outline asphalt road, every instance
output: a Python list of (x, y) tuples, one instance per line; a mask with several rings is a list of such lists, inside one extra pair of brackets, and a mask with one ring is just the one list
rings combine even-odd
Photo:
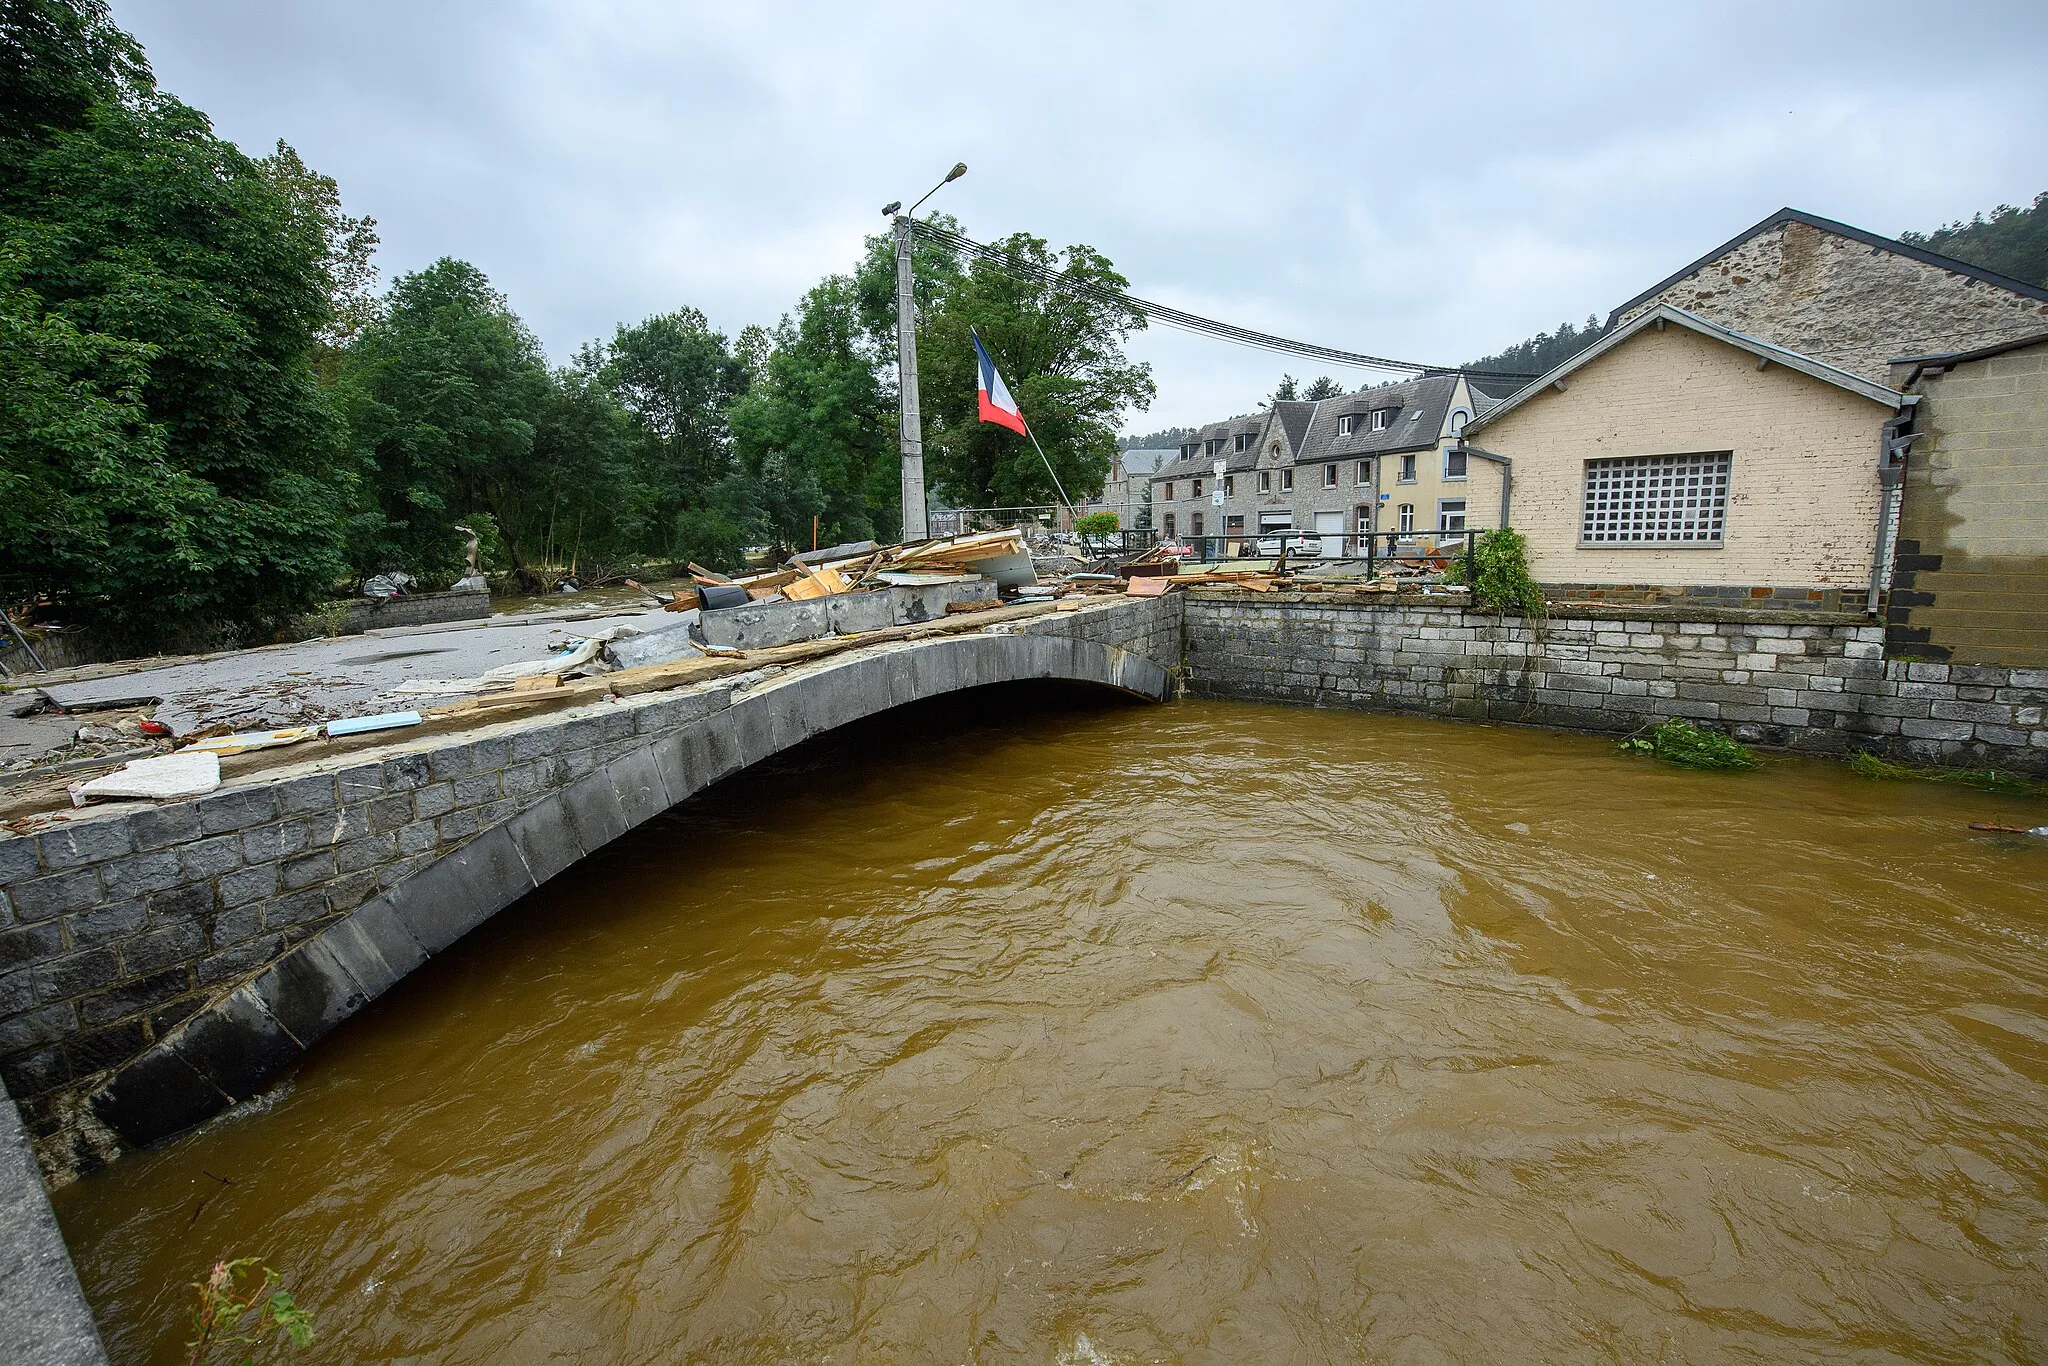
[[(457, 695), (394, 694), (390, 690), (405, 682), (473, 677), (499, 665), (543, 658), (586, 636), (616, 625), (641, 621), (674, 624), (676, 616), (631, 604), (584, 620), (535, 620), (530, 616), (497, 616), (484, 621), (438, 624), (249, 650), (202, 661), (147, 668), (84, 681), (46, 686), (45, 691), (62, 706), (143, 697), (159, 698), (153, 714), (180, 735), (224, 721), (237, 730), (270, 729), (429, 706)], [(93, 721), (90, 714), (61, 717), (14, 717), (7, 700), (0, 700), (0, 758), (17, 761), (61, 749), (78, 726)]]

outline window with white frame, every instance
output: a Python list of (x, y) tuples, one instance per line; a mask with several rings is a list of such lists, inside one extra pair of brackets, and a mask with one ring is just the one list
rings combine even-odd
[(1411, 534), (1414, 530), (1414, 504), (1403, 503), (1398, 506), (1398, 529), (1401, 534)]
[(1213, 438), (1207, 440), (1205, 453), (1212, 456), (1216, 454), (1221, 450), (1223, 443), (1222, 438)]
[(1365, 487), (1370, 485), (1372, 476), (1372, 466), (1370, 461), (1358, 461), (1355, 466), (1354, 477), (1354, 487)]
[(1356, 431), (1360, 415), (1354, 413), (1339, 416), (1337, 420), (1337, 435), (1351, 435)]
[(1470, 417), (1469, 413), (1462, 408), (1453, 410), (1449, 419), (1449, 432), (1454, 437), (1461, 436)]
[(1281, 477), (1281, 488), (1283, 492), (1294, 490), (1294, 471), (1291, 467), (1280, 471)]
[(1257, 437), (1257, 433), (1240, 433), (1234, 439), (1234, 453), (1242, 453), (1252, 449)]
[(1440, 533), (1450, 533), (1463, 532), (1466, 528), (1466, 499), (1447, 499), (1438, 501), (1438, 515), (1437, 528)]
[(1721, 546), (1723, 537), (1732, 453), (1714, 452), (1586, 460), (1581, 545)]
[(1448, 479), (1463, 479), (1467, 478), (1468, 454), (1465, 450), (1453, 448), (1444, 451), (1444, 467), (1443, 478)]
[(1372, 412), (1371, 430), (1375, 432), (1383, 431), (1389, 428), (1399, 408), (1379, 408)]
[(1260, 471), (1257, 476), (1257, 488), (1259, 493), (1264, 494), (1271, 492), (1271, 471)]
[(1416, 456), (1412, 453), (1402, 455), (1399, 470), (1399, 483), (1416, 483), (1417, 477)]
[(1328, 489), (1336, 488), (1338, 484), (1338, 472), (1339, 468), (1337, 464), (1331, 463), (1323, 467), (1322, 487)]

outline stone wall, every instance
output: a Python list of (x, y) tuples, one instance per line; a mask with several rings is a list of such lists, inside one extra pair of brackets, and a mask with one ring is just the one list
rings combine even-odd
[[(108, 1108), (108, 1079), (233, 1000), (281, 962), (348, 924), (387, 934), (397, 974), (454, 939), (451, 924), (499, 909), (477, 899), (500, 872), (538, 882), (617, 833), (737, 766), (839, 723), (935, 691), (1016, 677), (1078, 677), (1116, 685), (1142, 661), (1156, 696), (1180, 654), (1179, 600), (1118, 600), (969, 633), (850, 654), (748, 692), (745, 680), (617, 699), (451, 735), (429, 736), (251, 773), (198, 800), (94, 809), (34, 834), (0, 836), (0, 1073), (50, 1173), (60, 1176), (104, 1163), (121, 1144), (177, 1130), (236, 1098), (237, 1079), (260, 1076), (262, 1059), (237, 1043), (228, 1077), (193, 1078), (185, 1062), (167, 1064), (187, 1085), (128, 1086)], [(994, 634), (1054, 637), (1070, 651), (994, 647)], [(408, 927), (391, 907), (410, 904)], [(678, 766), (662, 777), (655, 755)]]
[(1186, 687), (1191, 695), (1354, 707), (1623, 733), (1671, 716), (1727, 727), (1748, 741), (1837, 756), (1859, 748), (1915, 762), (1984, 765), (2048, 775), (2048, 671), (1885, 661), (1881, 627), (1860, 616), (1690, 609), (1601, 610), (1563, 606), (1539, 631), (1522, 622), (1425, 602), (1360, 603), (1330, 595), (1251, 595), (1195, 590), (1185, 607)]
[(1889, 611), (1888, 647), (1894, 656), (1968, 664), (2048, 668), (2048, 337), (2033, 345), (1921, 374), (1915, 427), (1926, 435), (1909, 453)]
[(1882, 383), (1893, 358), (1969, 349), (2030, 334), (2048, 322), (2048, 302), (1794, 219), (1765, 227), (1690, 274), (1634, 304), (1613, 320), (1623, 323), (1662, 302)]

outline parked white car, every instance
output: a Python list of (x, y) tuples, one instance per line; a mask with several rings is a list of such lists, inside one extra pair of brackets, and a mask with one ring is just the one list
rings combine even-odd
[(1257, 544), (1258, 553), (1263, 557), (1276, 558), (1282, 553), (1283, 545), (1289, 554), (1314, 554), (1320, 549), (1321, 538), (1298, 533), (1290, 538), (1278, 535), (1267, 536), (1260, 539)]

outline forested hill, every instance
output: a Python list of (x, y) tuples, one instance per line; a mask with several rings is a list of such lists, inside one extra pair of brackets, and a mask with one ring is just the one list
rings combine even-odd
[(2048, 190), (2037, 195), (2029, 208), (2000, 205), (1988, 215), (1977, 214), (1968, 222), (1957, 221), (1927, 234), (1901, 232), (1901, 240), (2035, 285), (2048, 286)]
[[(2048, 191), (2043, 191), (2026, 209), (2002, 204), (1986, 215), (1978, 212), (1969, 222), (1957, 221), (1928, 233), (1901, 231), (1899, 240), (2033, 284), (2048, 286)], [(1563, 322), (1555, 332), (1544, 332), (1499, 352), (1466, 363), (1468, 369), (1542, 374), (1596, 343), (1606, 331), (1597, 315), (1590, 315), (1582, 329)]]
[(1118, 438), (1117, 445), (1120, 450), (1146, 450), (1159, 449), (1172, 450), (1195, 435), (1197, 429), (1192, 427), (1171, 427), (1142, 435), (1126, 435)]

